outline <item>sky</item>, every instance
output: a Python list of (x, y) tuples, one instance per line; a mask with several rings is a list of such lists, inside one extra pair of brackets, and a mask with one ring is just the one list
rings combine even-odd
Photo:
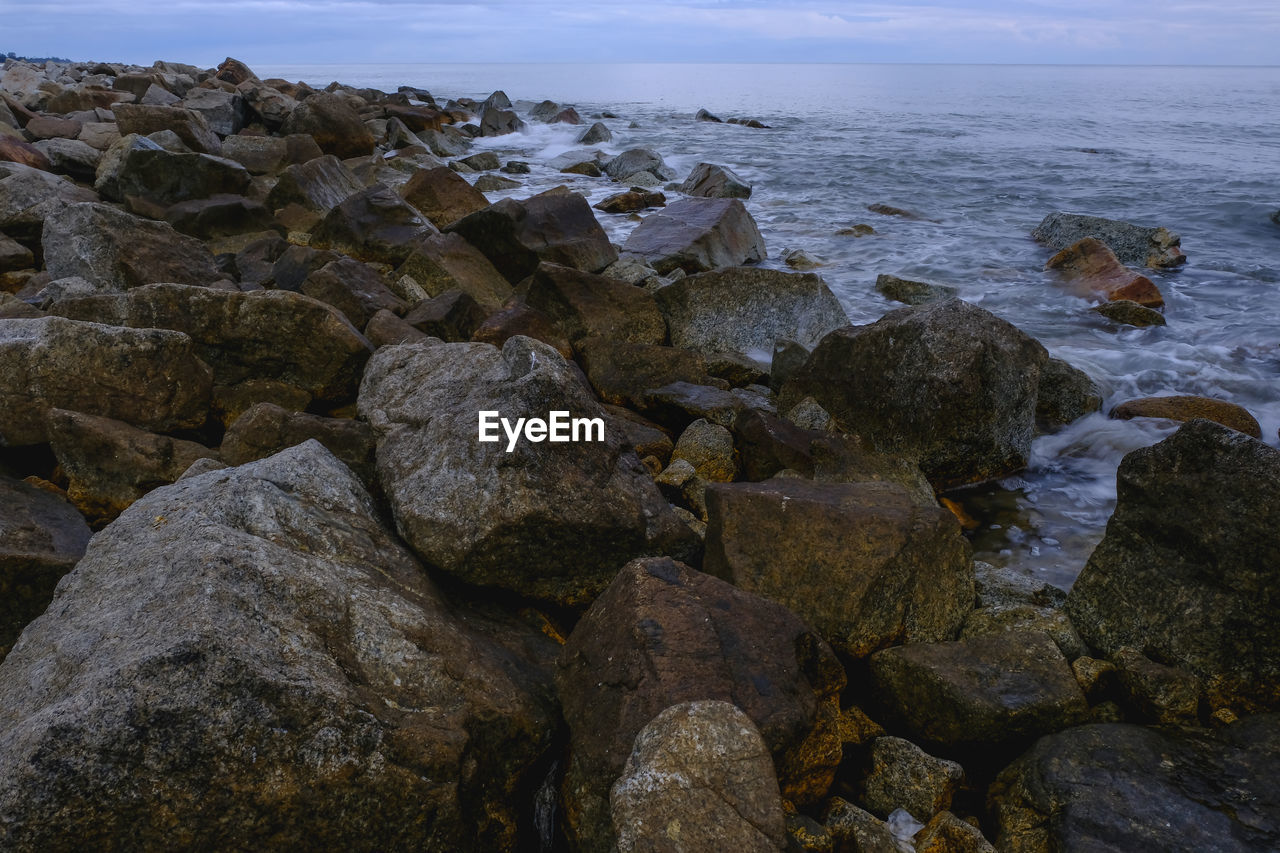
[(494, 0), (490, 2), (420, 2), (405, 0), (0, 0), (0, 52), (148, 64), (159, 58), (211, 67), (230, 55), (252, 64), (439, 62), (917, 62), (1115, 64), (1280, 64), (1280, 0), (1104, 0), (904, 0), (900, 2), (771, 2), (767, 0), (672, 0), (575, 3), (568, 0)]

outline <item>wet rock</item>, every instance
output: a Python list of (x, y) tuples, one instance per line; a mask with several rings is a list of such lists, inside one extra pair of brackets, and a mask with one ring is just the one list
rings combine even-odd
[(948, 750), (981, 751), (997, 748), (1021, 748), (1042, 735), (1082, 723), (1089, 715), (1086, 701), (1067, 661), (1048, 635), (1036, 632), (1015, 632), (993, 637), (983, 637), (943, 643), (906, 645), (882, 650), (869, 659), (877, 694), (916, 740)]
[(820, 483), (790, 478), (762, 482), (711, 485), (707, 494), (708, 526), (704, 570), (744, 589), (783, 604), (811, 624), (833, 647), (857, 659), (894, 643), (934, 642), (955, 637), (973, 604), (973, 572), (969, 549), (953, 516), (943, 508), (919, 506), (903, 486), (895, 483)]
[(469, 341), (475, 331), (486, 318), (486, 313), (471, 296), (460, 290), (454, 289), (417, 304), (404, 316), (405, 322), (429, 336), (452, 342)]
[(1113, 252), (1120, 263), (1159, 268), (1173, 267), (1185, 263), (1186, 258), (1180, 247), (1180, 236), (1162, 227), (1145, 227), (1099, 217), (1054, 212), (1048, 215), (1032, 233), (1033, 238), (1057, 252), (1088, 238), (1099, 240)]
[(156, 208), (162, 209), (183, 201), (208, 198), (217, 194), (243, 195), (249, 188), (251, 177), (246, 169), (237, 162), (220, 157), (191, 153), (173, 153), (163, 150), (133, 148), (126, 151), (120, 161), (114, 184), (114, 198), (124, 201), (137, 212), (145, 213)]
[(578, 850), (607, 850), (612, 840), (608, 795), (613, 780), (622, 772), (635, 736), (657, 713), (678, 703), (702, 700), (731, 701), (754, 722), (772, 755), (783, 797), (799, 805), (815, 802), (825, 793), (841, 755), (836, 698), (846, 679), (831, 650), (789, 611), (666, 558), (635, 560), (623, 568), (574, 629), (561, 656), (557, 683), (570, 733), (570, 758), (563, 786), (566, 828)]
[(698, 163), (681, 185), (680, 192), (690, 196), (714, 198), (750, 198), (752, 189), (750, 184), (727, 167), (706, 163)]
[(850, 850), (860, 853), (902, 853), (887, 825), (873, 815), (839, 797), (833, 797), (823, 813), (824, 826), (841, 851)]
[(576, 345), (583, 369), (600, 398), (607, 403), (619, 405), (635, 405), (647, 390), (682, 381), (691, 383), (712, 385), (716, 382), (708, 373), (705, 360), (699, 355), (683, 350), (647, 343), (628, 342), (609, 336), (579, 338)]
[(782, 258), (788, 267), (800, 271), (807, 271), (826, 266), (825, 262), (801, 249), (791, 249), (783, 252)]
[(1074, 585), (1065, 605), (1073, 623), (1089, 646), (1106, 654), (1131, 646), (1164, 663), (1186, 669), (1203, 681), (1214, 708), (1280, 708), (1280, 640), (1275, 632), (1276, 609), (1265, 591), (1274, 587), (1280, 568), (1273, 546), (1280, 495), (1280, 452), (1238, 432), (1205, 420), (1193, 420), (1159, 444), (1127, 454), (1117, 474), (1118, 501), (1105, 535)]
[(764, 853), (784, 850), (785, 820), (771, 756), (753, 721), (732, 703), (720, 701), (687, 702), (667, 708), (639, 732), (625, 767), (610, 794), (612, 818), (620, 853), (635, 851), (735, 850)]
[(311, 273), (301, 285), (300, 291), (306, 295), (335, 307), (357, 328), (363, 328), (378, 311), (385, 310), (404, 315), (410, 305), (394, 293), (382, 277), (372, 267), (349, 258), (340, 258)]
[(112, 108), (121, 135), (137, 134), (143, 136), (166, 130), (174, 132), (191, 151), (198, 153), (221, 155), (221, 143), (210, 127), (202, 114), (181, 107), (137, 104), (115, 104)]
[(200, 357), (212, 368), (216, 385), (231, 386), (253, 379), (269, 379), (303, 391), (319, 401), (346, 402), (352, 399), (371, 346), (336, 309), (310, 297), (287, 291), (236, 292), (171, 284), (157, 284), (133, 289), (127, 293), (69, 299), (52, 307), (56, 314), (81, 320), (88, 319), (138, 329), (172, 329), (190, 337)]
[(529, 174), (531, 170), (528, 163), (522, 161), (512, 160), (506, 163), (500, 170), (510, 174)]
[(570, 418), (603, 418), (597, 402), (553, 348), (525, 337), (512, 337), (499, 349), (488, 344), (382, 347), (369, 363), (359, 399), (359, 414), (378, 431), (378, 470), (402, 535), (427, 563), (470, 583), (582, 608), (604, 588), (620, 566), (636, 556), (658, 553), (689, 554), (693, 549), (690, 535), (660, 497), (649, 475), (618, 433), (591, 434), (592, 441), (553, 443), (520, 439), (512, 446), (504, 436), (493, 442), (477, 441), (477, 411), (497, 411), (505, 418), (548, 417), (548, 411), (566, 411)]
[(473, 342), (488, 343), (501, 348), (509, 338), (523, 336), (543, 342), (554, 349), (567, 360), (574, 357), (574, 348), (554, 321), (544, 313), (529, 306), (516, 296), (508, 304), (488, 317), (476, 330), (472, 337)]
[(236, 195), (216, 195), (206, 198), (189, 200), (172, 205), (164, 211), (164, 218), (176, 231), (205, 241), (245, 234), (255, 235), (273, 231), (284, 233), (284, 227), (274, 219), (261, 202)]
[(1053, 849), (1091, 850), (1236, 851), (1268, 851), (1280, 845), (1280, 795), (1280, 717), (1261, 714), (1214, 732), (1202, 729), (1155, 729), (1123, 724), (1088, 725), (1047, 737), (1002, 772), (989, 792), (989, 803), (999, 831), (998, 850), (1020, 853)]
[(610, 195), (592, 207), (604, 212), (617, 214), (633, 212), (653, 207), (666, 206), (666, 196), (660, 192), (652, 192), (639, 189)]
[(216, 269), (212, 255), (201, 241), (179, 234), (168, 224), (144, 220), (103, 204), (81, 203), (67, 206), (50, 214), (44, 224), (42, 239), (46, 267), (51, 277), (57, 279), (78, 276), (90, 281), (124, 290), (155, 282), (172, 282), (194, 285), (209, 285), (223, 277)]
[(310, 442), (264, 461), (193, 477), (144, 497), (100, 535), (43, 617), (28, 627), (6, 661), (0, 693), (0, 809), (7, 815), (0, 842), (13, 849), (70, 850), (67, 840), (91, 837), (104, 849), (171, 847), (174, 841), (209, 849), (294, 849), (328, 843), (344, 849), (512, 849), (519, 845), (519, 813), (551, 734), (555, 714), (538, 669), (547, 643), (527, 628), (456, 615), (405, 548), (377, 521), (376, 506), (351, 472), (317, 443)]
[(934, 487), (940, 489), (1000, 477), (1024, 468), (1029, 457), (1041, 371), (1049, 355), (1039, 343), (997, 316), (961, 300), (952, 299), (892, 311), (874, 324), (838, 329), (823, 338), (804, 367), (784, 386), (779, 401), (784, 407), (810, 396), (848, 430), (868, 439), (881, 450), (915, 459)]
[(246, 411), (231, 424), (224, 437), (220, 450), (221, 457), (228, 465), (237, 466), (272, 456), (281, 451), (315, 439), (353, 471), (367, 485), (374, 481), (375, 434), (370, 426), (360, 421), (324, 417), (300, 412), (293, 412), (271, 403), (258, 403)]
[(371, 154), (375, 146), (374, 137), (350, 103), (342, 95), (327, 93), (317, 93), (307, 98), (291, 111), (280, 128), (282, 134), (306, 134), (311, 136), (325, 154), (332, 154), (341, 160)]
[(57, 138), (41, 141), (34, 146), (48, 158), (50, 170), (56, 173), (65, 174), (76, 180), (92, 184), (95, 178), (96, 172), (103, 153), (79, 140)]
[(360, 260), (399, 265), (412, 253), (414, 242), (438, 233), (437, 229), (394, 191), (379, 183), (353, 195), (327, 213), (321, 223), (312, 230), (312, 246), (338, 251)]
[(1138, 327), (1163, 326), (1167, 324), (1165, 317), (1160, 312), (1137, 303), (1131, 300), (1116, 300), (1103, 303), (1090, 309), (1118, 323)]
[(480, 135), (484, 137), (492, 137), (506, 135), (524, 130), (526, 125), (511, 109), (501, 109), (491, 105), (483, 111), (480, 122)]
[(154, 434), (113, 419), (53, 408), (49, 415), (49, 440), (59, 465), (69, 482), (67, 497), (91, 523), (100, 526), (112, 521), (129, 506), (152, 489), (175, 482), (198, 458), (218, 458), (217, 453), (197, 443)]
[(484, 151), (463, 158), (459, 161), (475, 171), (486, 171), (495, 170), (500, 167), (501, 162), (496, 154), (490, 151)]
[(599, 166), (594, 162), (589, 160), (565, 167), (559, 171), (563, 174), (574, 174), (589, 177), (602, 177), (604, 173)]
[(835, 233), (839, 236), (844, 236), (863, 237), (878, 234), (873, 227), (864, 223), (860, 223), (852, 226), (840, 229)]
[(484, 194), (446, 166), (439, 168), (419, 170), (398, 190), (407, 202), (419, 210), (438, 228), (443, 228), (463, 217), (484, 209), (490, 205)]
[(142, 428), (163, 431), (202, 425), (208, 408), (211, 380), (209, 369), (197, 356), (190, 337), (154, 328), (124, 329), (54, 317), (0, 320), (0, 447), (44, 443), (49, 439), (48, 412), (60, 408), (118, 419)]
[(457, 233), (482, 252), (513, 285), (533, 273), (541, 261), (597, 273), (618, 259), (618, 255), (583, 196), (557, 188), (524, 200), (504, 199), (461, 219), (444, 229), (448, 233)]
[(1152, 661), (1135, 649), (1124, 647), (1111, 656), (1116, 669), (1111, 679), (1118, 688), (1118, 700), (1132, 721), (1163, 725), (1194, 725), (1198, 724), (1201, 687), (1197, 678), (1185, 670)]
[(673, 180), (676, 174), (666, 164), (661, 155), (651, 149), (643, 148), (626, 150), (603, 165), (606, 174), (615, 180), (621, 180), (642, 172), (647, 172), (661, 181)]
[(577, 144), (584, 145), (594, 145), (611, 141), (613, 137), (612, 133), (608, 127), (601, 122), (594, 122), (577, 140)]
[(910, 221), (935, 222), (937, 220), (930, 219), (916, 212), (883, 203), (874, 203), (866, 206), (867, 210), (881, 215), (895, 217)]
[(978, 828), (947, 811), (943, 811), (934, 816), (914, 837), (916, 853), (996, 853), (996, 850), (984, 837)]
[(1121, 300), (1132, 301), (1149, 308), (1158, 308), (1165, 304), (1160, 291), (1148, 278), (1132, 271), (1120, 263), (1112, 251), (1101, 241), (1090, 237), (1073, 244), (1054, 255), (1046, 264), (1046, 269), (1060, 270), (1080, 295), (1093, 295), (1108, 300)]
[(413, 244), (411, 253), (394, 273), (395, 277), (408, 276), (431, 298), (451, 290), (460, 290), (468, 294), (488, 313), (496, 311), (509, 299), (513, 292), (509, 283), (487, 258), (457, 233), (434, 234)]
[(542, 263), (520, 287), (526, 304), (551, 318), (571, 343), (584, 338), (601, 336), (628, 343), (661, 344), (667, 337), (667, 328), (653, 296), (642, 289), (606, 277), (551, 263)]
[(700, 108), (695, 115), (695, 120), (714, 123), (723, 123), (722, 119), (714, 115), (704, 108)]
[(662, 275), (679, 268), (691, 274), (723, 267), (758, 262), (766, 257), (764, 242), (753, 219), (739, 199), (709, 199), (687, 198), (673, 203), (661, 211), (650, 215), (633, 231), (624, 244), (623, 249), (646, 260)]
[(847, 325), (849, 320), (838, 300), (819, 276), (745, 267), (733, 267), (685, 277), (657, 291), (655, 297), (667, 321), (673, 345), (706, 354), (727, 351), (743, 354), (763, 364), (769, 364), (778, 339), (792, 340), (811, 348), (831, 331)]
[(58, 580), (75, 566), (83, 554), (91, 533), (82, 516), (64, 499), (48, 491), (0, 474), (0, 624), (0, 663), (4, 659), (23, 628), (46, 609)]
[(14, 163), (45, 171), (50, 171), (51, 165), (47, 156), (33, 145), (23, 140), (6, 135), (0, 133), (0, 162), (7, 162)]
[(915, 817), (926, 820), (948, 809), (964, 778), (963, 768), (957, 763), (932, 756), (911, 742), (901, 738), (885, 736), (871, 742), (868, 770), (861, 784), (861, 802), (870, 811), (882, 818), (903, 807)]
[(879, 274), (876, 280), (875, 289), (887, 298), (899, 302), (915, 306), (956, 296), (957, 291), (954, 287), (910, 280), (887, 274)]
[(331, 154), (302, 164), (291, 165), (286, 168), (267, 198), (267, 205), (274, 210), (290, 204), (298, 204), (308, 209), (325, 212), (334, 208), (365, 188), (347, 167)]
[(1217, 423), (1256, 438), (1262, 438), (1260, 424), (1244, 407), (1229, 402), (1200, 396), (1177, 395), (1173, 396), (1140, 398), (1119, 403), (1109, 412), (1109, 417), (1124, 420), (1140, 417), (1162, 418), (1182, 422), (1200, 418)]
[(480, 177), (473, 186), (474, 189), (483, 193), (499, 192), (517, 188), (521, 186), (520, 182), (494, 175), (487, 174)]
[(1101, 408), (1102, 399), (1101, 392), (1089, 376), (1082, 371), (1059, 359), (1050, 357), (1042, 369), (1036, 404), (1036, 421), (1039, 428), (1045, 430), (1057, 429)]

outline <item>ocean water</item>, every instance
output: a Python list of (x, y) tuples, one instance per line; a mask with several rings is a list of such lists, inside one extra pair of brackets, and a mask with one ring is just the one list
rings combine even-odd
[[(575, 106), (585, 119), (607, 109), (614, 138), (605, 152), (646, 145), (659, 151), (682, 178), (700, 160), (727, 165), (755, 185), (749, 205), (777, 268), (784, 249), (802, 249), (826, 262), (820, 272), (856, 323), (871, 322), (896, 307), (873, 290), (877, 274), (888, 273), (953, 285), (961, 296), (1016, 324), (1095, 380), (1104, 394), (1103, 413), (1126, 398), (1192, 393), (1225, 399), (1247, 407), (1262, 425), (1265, 442), (1276, 445), (1280, 420), (1280, 227), (1268, 218), (1280, 205), (1280, 68), (924, 65), (357, 65), (260, 68), (258, 73), (323, 85), (332, 80), (393, 91), (402, 84), (423, 87), (438, 97), (484, 97), (500, 87), (515, 101), (550, 99)], [(1097, 543), (1115, 504), (1115, 469), (1125, 453), (1160, 440), (1174, 428), (1161, 420), (1113, 421), (1097, 413), (1035, 443), (1029, 470), (964, 499), (981, 524), (974, 536), (975, 556), (1069, 587)], [(1049, 253), (1028, 236), (1043, 217), (1056, 209), (1166, 227), (1179, 233), (1189, 263), (1171, 272), (1147, 272), (1166, 297), (1167, 328), (1115, 327), (1042, 270)], [(620, 188), (603, 180), (561, 175), (539, 164), (574, 147), (582, 128), (531, 124), (529, 131), (476, 144), (534, 165), (517, 197), (565, 182), (595, 202)], [(720, 116), (758, 118), (769, 130), (693, 121), (703, 107)], [(868, 212), (874, 202), (916, 211), (931, 221), (909, 221)], [(623, 240), (635, 221), (600, 215), (615, 241)], [(874, 237), (838, 236), (836, 231), (861, 222), (874, 227)]]

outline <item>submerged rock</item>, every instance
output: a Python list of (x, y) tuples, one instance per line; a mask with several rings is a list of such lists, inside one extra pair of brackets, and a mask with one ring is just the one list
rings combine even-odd
[(887, 298), (910, 305), (919, 305), (956, 296), (957, 292), (955, 287), (911, 280), (888, 274), (879, 274), (875, 283), (875, 289)]
[(1086, 238), (1095, 238), (1107, 245), (1122, 263), (1158, 268), (1172, 267), (1185, 263), (1186, 259), (1180, 247), (1180, 236), (1162, 227), (1145, 227), (1106, 218), (1056, 212), (1048, 215), (1032, 232), (1033, 237), (1056, 252), (1064, 249)]
[(690, 196), (721, 198), (750, 198), (752, 191), (751, 185), (727, 167), (706, 163), (698, 163), (681, 185), (680, 192)]
[(1261, 428), (1256, 419), (1244, 408), (1234, 403), (1200, 396), (1175, 395), (1171, 396), (1138, 398), (1120, 403), (1110, 411), (1109, 416), (1116, 419), (1127, 420), (1137, 417), (1161, 418), (1184, 422), (1199, 418), (1212, 421), (1258, 439), (1262, 437)]
[(1131, 300), (1113, 300), (1097, 305), (1091, 310), (1118, 323), (1138, 327), (1161, 326), (1168, 325), (1164, 315), (1157, 311), (1139, 304)]
[(671, 204), (659, 212), (651, 214), (630, 234), (623, 247), (624, 251), (640, 256), (663, 275), (678, 269), (693, 273), (760, 261), (766, 258), (764, 242), (752, 217), (739, 199), (712, 199), (686, 198)]
[(1113, 252), (1101, 241), (1090, 237), (1073, 244), (1054, 255), (1046, 264), (1046, 269), (1060, 270), (1082, 295), (1095, 295), (1107, 300), (1122, 300), (1131, 301), (1148, 308), (1163, 307), (1164, 301), (1159, 289), (1146, 277), (1133, 272), (1121, 264)]

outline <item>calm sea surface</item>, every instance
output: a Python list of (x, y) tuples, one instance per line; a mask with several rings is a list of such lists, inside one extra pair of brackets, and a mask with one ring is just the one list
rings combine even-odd
[[(749, 206), (766, 239), (773, 267), (785, 249), (801, 248), (827, 262), (820, 271), (856, 323), (873, 321), (895, 306), (873, 290), (877, 274), (889, 273), (954, 285), (961, 295), (1016, 324), (1095, 379), (1105, 394), (1104, 409), (1137, 396), (1199, 393), (1246, 406), (1262, 424), (1265, 441), (1275, 445), (1280, 421), (1280, 230), (1268, 217), (1280, 207), (1280, 68), (873, 65), (422, 65), (260, 67), (259, 73), (323, 85), (332, 80), (393, 91), (402, 84), (426, 88), (437, 97), (484, 97), (500, 87), (515, 101), (549, 99), (575, 105), (584, 118), (605, 110), (616, 113), (609, 152), (651, 145), (681, 174), (703, 160), (727, 165), (755, 184)], [(1035, 442), (1031, 469), (967, 501), (984, 524), (973, 539), (978, 558), (1025, 569), (1062, 586), (1070, 585), (1100, 537), (1115, 502), (1115, 469), (1125, 452), (1153, 443), (1172, 431), (1163, 421), (1112, 422), (1100, 413)], [(1169, 227), (1180, 234), (1189, 263), (1170, 273), (1149, 273), (1166, 297), (1167, 328), (1114, 327), (1041, 270), (1049, 253), (1027, 234), (1054, 209)], [(535, 164), (519, 196), (567, 181), (594, 202), (619, 188), (596, 179), (569, 178), (537, 164), (572, 148), (581, 128), (532, 124), (528, 132), (477, 144)], [(758, 117), (770, 130), (692, 121), (703, 106), (720, 117)], [(865, 206), (879, 201), (918, 212), (937, 222), (913, 222), (869, 213)], [(635, 225), (624, 217), (601, 217), (616, 241)], [(835, 231), (857, 223), (871, 224), (876, 237), (837, 236)]]

